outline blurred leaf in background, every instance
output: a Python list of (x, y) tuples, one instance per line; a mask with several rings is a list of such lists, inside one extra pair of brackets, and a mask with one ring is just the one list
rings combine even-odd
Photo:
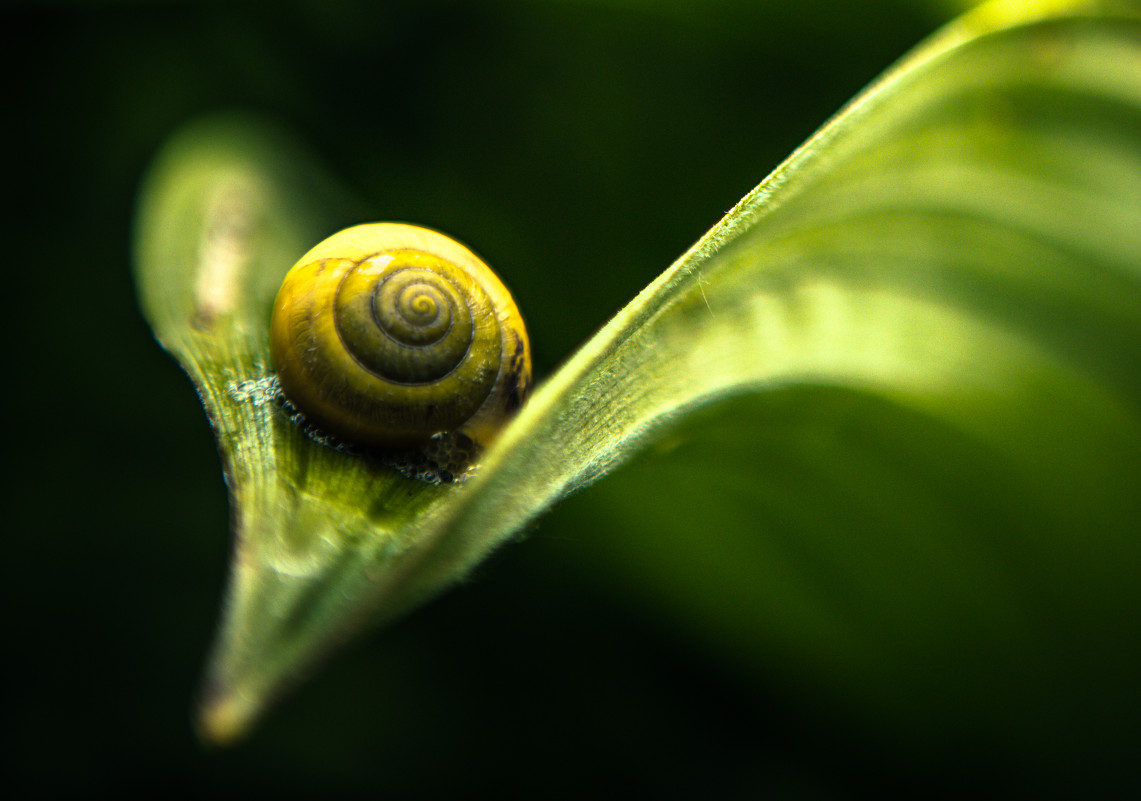
[[(469, 584), (359, 649), (284, 709), (262, 736), (229, 755), (203, 755), (191, 741), (183, 710), (206, 642), (226, 554), (224, 496), (207, 430), (182, 376), (156, 351), (134, 310), (127, 269), (131, 198), (145, 164), (167, 134), (198, 113), (232, 105), (272, 116), (324, 154), (369, 211), (438, 226), (478, 245), (512, 287), (531, 324), (541, 371), (551, 369), (857, 89), (938, 23), (930, 4), (838, 3), (796, 11), (777, 5), (703, 4), (703, 15), (591, 4), (288, 5), (269, 16), (258, 6), (126, 6), (16, 11), (16, 23), (63, 57), (41, 61), (15, 92), (32, 125), (15, 132), (19, 191), (31, 220), (16, 242), (21, 343), (13, 374), (30, 378), (11, 410), (21, 476), (12, 484), (18, 570), (8, 584), (26, 690), (5, 720), (8, 750), (41, 785), (144, 787), (171, 780), (197, 787), (365, 789), (430, 796), (581, 794), (604, 783), (674, 795), (867, 795), (887, 788), (1059, 786), (1039, 742), (1012, 743), (1004, 723), (980, 741), (962, 691), (987, 653), (910, 664), (891, 655), (923, 613), (892, 601), (911, 569), (973, 584), (978, 566), (1051, 559), (1050, 546), (986, 535), (1035, 534), (1035, 521), (1069, 508), (1064, 476), (1054, 506), (1010, 521), (1010, 474), (983, 444), (890, 400), (812, 386), (761, 401), (737, 400), (686, 423), (661, 449), (555, 510), (525, 548), (506, 549)], [(1136, 709), (1136, 698), (1120, 697), (1137, 663), (1128, 633), (1138, 605), (1126, 579), (1136, 562), (1105, 562), (1105, 553), (1135, 554), (1111, 508), (1103, 517), (1115, 545), (1086, 566), (1105, 578), (1076, 611), (1055, 603), (1082, 597), (1083, 587), (1035, 587), (989, 575), (980, 586), (1015, 592), (970, 612), (947, 610), (965, 648), (1001, 641), (1012, 610), (1034, 609), (1048, 636), (1037, 646), (1073, 677), (1074, 709)], [(674, 547), (658, 501), (667, 494), (722, 531), (737, 531), (750, 489), (695, 479), (728, 455), (754, 457), (770, 480), (772, 529), (829, 536), (754, 538), (695, 561), (692, 537)], [(1119, 758), (1137, 743), (1128, 720), (1107, 720), (1095, 744), (1076, 742), (1062, 778), (1107, 786), (1126, 780)], [(940, 732), (913, 726), (915, 711), (940, 699), (912, 697), (926, 669), (952, 681), (942, 712), (969, 725)], [(908, 485), (977, 490), (978, 506), (944, 508), (940, 489), (910, 510), (886, 502), (903, 475)], [(1023, 736), (1034, 733), (1032, 685), (1007, 713), (985, 692), (974, 702)], [(720, 595), (725, 570), (772, 564), (750, 598)], [(901, 518), (934, 510), (935, 550), (893, 537)], [(1116, 504), (1135, 453), (1098, 468), (1079, 487), (1112, 477)], [(787, 659), (789, 637), (816, 645), (807, 663)], [(1028, 574), (1066, 578), (1068, 564), (1037, 564)], [(771, 619), (725, 613), (742, 604), (775, 610)], [(724, 426), (742, 415), (760, 421), (755, 431)], [(1078, 531), (1089, 508), (1076, 506), (1066, 531)], [(45, 261), (70, 280), (44, 285)], [(866, 539), (899, 564), (869, 558)], [(999, 677), (1018, 670), (999, 650)], [(1009, 436), (1036, 432), (1033, 418)], [(820, 612), (852, 609), (847, 621)], [(1101, 615), (1118, 600), (1121, 618)]]

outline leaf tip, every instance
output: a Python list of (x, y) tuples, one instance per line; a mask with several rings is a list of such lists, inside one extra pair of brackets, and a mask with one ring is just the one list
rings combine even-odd
[(264, 708), (263, 704), (247, 696), (235, 688), (213, 683), (204, 691), (196, 712), (195, 728), (200, 739), (208, 746), (222, 748), (234, 745), (242, 740), (249, 734)]

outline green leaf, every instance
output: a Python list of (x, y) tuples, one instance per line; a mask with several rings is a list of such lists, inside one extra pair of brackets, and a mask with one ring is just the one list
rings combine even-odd
[[(257, 127), (236, 123), (199, 127), (171, 145), (148, 183), (140, 213), (138, 279), (144, 309), (159, 338), (194, 379), (217, 434), (234, 506), (235, 556), (225, 619), (210, 667), (201, 717), (205, 735), (220, 742), (240, 736), (277, 696), (350, 635), (401, 614), (457, 579), (551, 505), (637, 455), (633, 465), (586, 494), (626, 523), (610, 544), (613, 570), (634, 576), (699, 635), (748, 667), (858, 701), (887, 726), (963, 732), (982, 715), (995, 742), (1027, 730), (1091, 729), (1116, 707), (1141, 711), (1133, 681), (1141, 662), (1113, 615), (1140, 609), (1141, 440), (1141, 17), (1130, 3), (1006, 2), (985, 5), (943, 30), (849, 105), (543, 383), (466, 484), (435, 486), (310, 440), (274, 402), (266, 337), (269, 305), (284, 272), (312, 243), (355, 218), (330, 225), (300, 156)], [(1088, 690), (1053, 707), (1047, 701), (1076, 685)], [(625, 495), (657, 503), (622, 504)]]

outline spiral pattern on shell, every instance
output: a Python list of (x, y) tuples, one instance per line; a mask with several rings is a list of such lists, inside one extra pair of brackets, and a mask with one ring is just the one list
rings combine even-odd
[(498, 278), (467, 248), (431, 230), (399, 224), (372, 224), (345, 230), (312, 249), (287, 275), (275, 303), (271, 327), (271, 347), (285, 396), (317, 427), (350, 442), (374, 446), (408, 446), (441, 432), (459, 431), (484, 444), (523, 400), (530, 386), (530, 357), (526, 333), (516, 306)]

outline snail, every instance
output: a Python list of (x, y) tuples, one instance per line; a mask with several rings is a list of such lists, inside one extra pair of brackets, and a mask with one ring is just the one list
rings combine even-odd
[(282, 392), (311, 425), (348, 443), (370, 449), (417, 448), (441, 433), (469, 438), (478, 449), (486, 446), (527, 396), (532, 382), (529, 340), (519, 312), (507, 289), (488, 267), (466, 247), (436, 231), (406, 224), (377, 223), (354, 226), (331, 236), (306, 253), (287, 274), (274, 302), (270, 328), (271, 350)]

